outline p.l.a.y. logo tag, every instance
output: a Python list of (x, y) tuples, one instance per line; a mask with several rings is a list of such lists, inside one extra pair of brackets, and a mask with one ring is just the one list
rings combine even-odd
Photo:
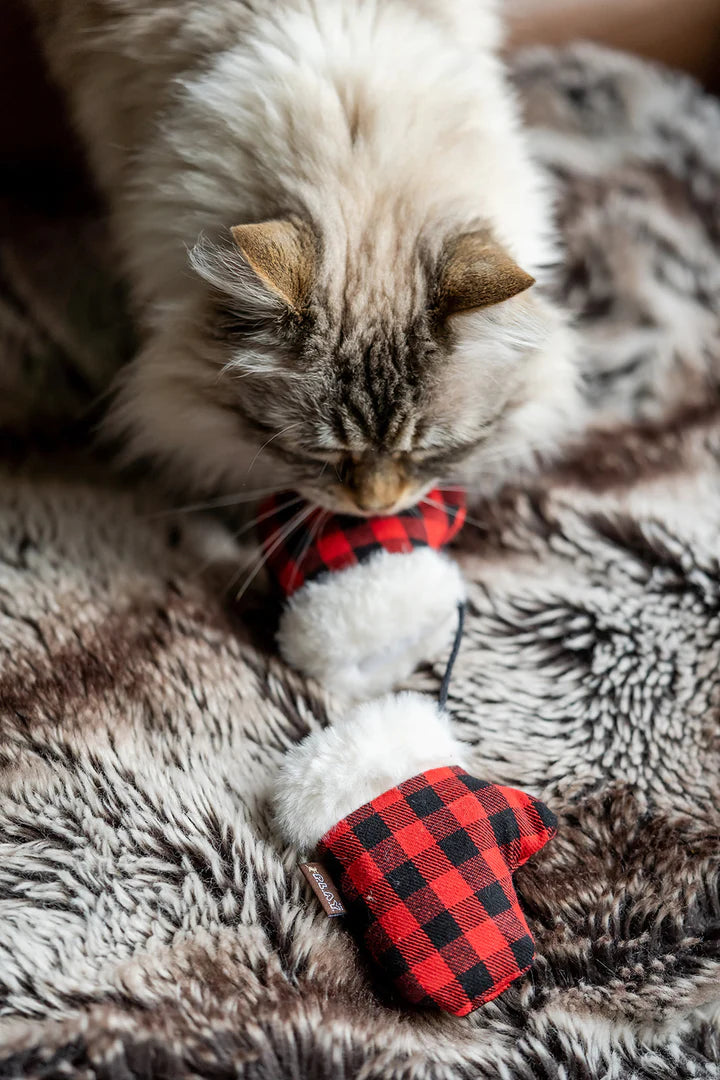
[(344, 915), (346, 911), (335, 886), (324, 867), (321, 864), (314, 862), (300, 864), (300, 869), (312, 888), (326, 914), (330, 917)]

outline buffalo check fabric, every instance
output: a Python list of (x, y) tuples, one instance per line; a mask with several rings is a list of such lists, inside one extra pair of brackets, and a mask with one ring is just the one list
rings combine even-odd
[(460, 489), (436, 490), (430, 492), (420, 504), (392, 516), (363, 518), (349, 515), (337, 515), (318, 508), (305, 515), (299, 499), (286, 492), (272, 496), (260, 505), (258, 517), (258, 531), (268, 569), (288, 597), (306, 582), (323, 574), (363, 562), (380, 549), (393, 553), (407, 553), (418, 547), (441, 548), (452, 540), (462, 527), (466, 514), (464, 493)]
[(531, 968), (535, 945), (514, 889), (512, 873), (556, 835), (556, 819), (546, 806), (521, 791), (488, 783), (467, 774), (460, 766), (448, 766), (419, 774), (357, 809), (322, 836), (318, 854), (340, 888), (352, 924), (379, 968), (405, 998), (418, 1005), (433, 1005), (461, 1017), (494, 998)]

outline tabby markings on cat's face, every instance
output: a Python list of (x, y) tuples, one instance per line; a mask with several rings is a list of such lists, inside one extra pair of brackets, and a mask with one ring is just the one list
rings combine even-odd
[(236, 405), (246, 423), (257, 428), (268, 441), (263, 452), (273, 457), (305, 497), (329, 510), (366, 514), (392, 513), (414, 504), (484, 439), (486, 430), (478, 410), (472, 417), (457, 415), (457, 425), (469, 433), (461, 439), (453, 423), (442, 423), (443, 365), (447, 360), (447, 348), (431, 334), (428, 318), (413, 327), (353, 326), (331, 327), (326, 306), (308, 316), (305, 327), (297, 334), (293, 370), (302, 377), (252, 380)]

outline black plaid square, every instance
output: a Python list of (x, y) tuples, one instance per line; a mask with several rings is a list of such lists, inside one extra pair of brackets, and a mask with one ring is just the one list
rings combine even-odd
[(435, 947), (440, 948), (459, 937), (462, 932), (460, 927), (452, 916), (449, 911), (442, 911), (432, 919), (423, 923), (423, 929)]
[(509, 910), (512, 906), (512, 902), (507, 896), (499, 882), (493, 882), (482, 889), (476, 894), (479, 901), (491, 916), (494, 917), (505, 911)]
[(457, 830), (438, 843), (440, 847), (454, 867), (458, 867), (478, 854), (478, 848), (473, 842), (467, 830), (463, 828)]
[(376, 814), (370, 816), (357, 822), (354, 827), (354, 831), (359, 840), (365, 848), (371, 848), (375, 846), (385, 839), (391, 836), (391, 831), (385, 823), (380, 815)]
[(498, 813), (492, 814), (489, 819), (498, 845), (503, 845), (510, 844), (520, 839), (520, 832), (516, 818), (511, 809), (508, 808)]
[(404, 899), (425, 886), (426, 882), (412, 860), (408, 860), (396, 867), (387, 871), (387, 877), (394, 890), (400, 898)]
[(445, 805), (435, 791), (431, 787), (421, 789), (419, 792), (409, 794), (406, 798), (407, 803), (418, 817), (425, 817), (437, 810), (442, 808)]
[(472, 1000), (485, 995), (493, 988), (494, 982), (493, 978), (485, 964), (481, 961), (479, 961), (466, 971), (459, 974), (458, 979), (467, 997)]

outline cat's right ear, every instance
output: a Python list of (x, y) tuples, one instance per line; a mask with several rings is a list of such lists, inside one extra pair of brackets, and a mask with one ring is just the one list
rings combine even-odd
[(526, 290), (534, 284), (534, 278), (517, 265), (510, 255), (484, 230), (463, 233), (446, 244), (439, 262), (435, 287), (434, 310), (443, 319), (453, 315), (467, 313), (503, 302)]
[(306, 225), (287, 219), (235, 226), (230, 230), (234, 243), (232, 247), (220, 247), (199, 240), (190, 254), (191, 265), (210, 284), (233, 299), (246, 311), (261, 317), (277, 317), (290, 311), (299, 314), (305, 306), (314, 280), (316, 265), (316, 244), (312, 232)]

